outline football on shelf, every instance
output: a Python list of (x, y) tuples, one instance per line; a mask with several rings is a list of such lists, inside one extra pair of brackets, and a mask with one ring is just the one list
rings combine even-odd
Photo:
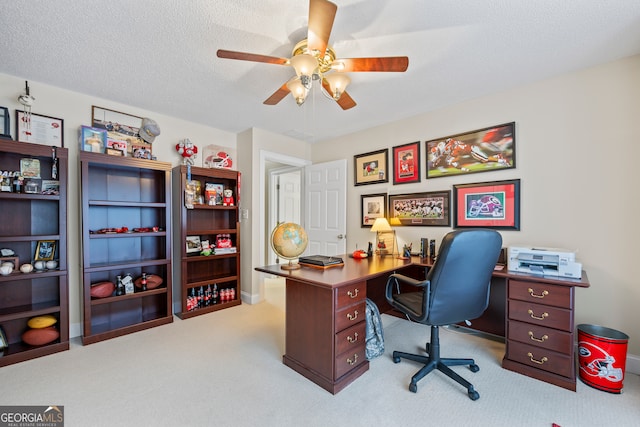
[(53, 326), (48, 327), (36, 329), (30, 329), (26, 331), (22, 334), (22, 339), (26, 344), (34, 346), (39, 346), (51, 343), (52, 342), (59, 338), (59, 331)]
[(99, 282), (91, 285), (90, 296), (96, 298), (103, 298), (108, 297), (112, 295), (115, 289), (115, 284), (111, 282), (107, 281), (102, 281), (104, 282)]
[(41, 315), (43, 316), (38, 316), (30, 319), (27, 324), (30, 328), (37, 329), (46, 328), (54, 325), (57, 321), (56, 317), (52, 315)]
[[(146, 279), (147, 277), (147, 286), (146, 286), (148, 290), (154, 289), (158, 287), (163, 283), (163, 279), (159, 276), (154, 274), (147, 274)], [(140, 277), (136, 279), (134, 283), (137, 288), (142, 288), (142, 277)]]

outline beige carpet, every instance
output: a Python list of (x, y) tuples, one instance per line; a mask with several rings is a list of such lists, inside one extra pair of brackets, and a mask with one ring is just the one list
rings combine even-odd
[(386, 353), (371, 362), (370, 370), (335, 397), (283, 365), (284, 333), (283, 288), (276, 285), (267, 288), (267, 301), (256, 305), (245, 305), (183, 321), (176, 319), (172, 324), (87, 346), (80, 346), (75, 339), (69, 351), (6, 367), (0, 369), (1, 405), (64, 405), (66, 427), (115, 426), (318, 426), (550, 426), (555, 422), (563, 427), (604, 426), (636, 426), (640, 417), (640, 376), (627, 374), (622, 395), (609, 394), (589, 387), (579, 381), (575, 393), (502, 369), (500, 365), (504, 344), (444, 328), (441, 333), (442, 356), (474, 357), (481, 370), (474, 374), (465, 367), (453, 368), (473, 383), (481, 396), (478, 401), (471, 401), (463, 388), (436, 371), (421, 381), (416, 395), (407, 390), (410, 378), (419, 367), (412, 362), (393, 363), (390, 356), (393, 349), (416, 351), (425, 344), (429, 328), (384, 315)]

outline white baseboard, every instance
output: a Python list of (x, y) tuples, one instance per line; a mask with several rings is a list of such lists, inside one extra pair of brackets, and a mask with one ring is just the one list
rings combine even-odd
[(629, 355), (627, 356), (626, 365), (626, 373), (630, 373), (638, 375), (640, 375), (640, 357), (635, 355)]

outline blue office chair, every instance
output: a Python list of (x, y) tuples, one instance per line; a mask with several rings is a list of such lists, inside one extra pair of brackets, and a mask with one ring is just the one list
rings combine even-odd
[[(436, 261), (427, 273), (426, 280), (420, 281), (398, 274), (390, 275), (386, 285), (386, 298), (390, 305), (406, 315), (410, 320), (431, 326), (431, 341), (425, 345), (427, 356), (393, 351), (393, 359), (396, 364), (403, 358), (423, 363), (425, 366), (412, 377), (409, 390), (415, 393), (417, 389), (417, 382), (433, 370), (437, 369), (467, 388), (469, 397), (474, 401), (480, 397), (474, 386), (448, 367), (467, 364), (472, 372), (477, 372), (479, 368), (472, 359), (440, 358), (439, 327), (480, 317), (488, 306), (491, 276), (501, 251), (502, 241), (501, 235), (496, 231), (484, 229), (470, 229), (450, 232), (443, 239)], [(399, 292), (408, 289), (412, 290), (408, 292)]]

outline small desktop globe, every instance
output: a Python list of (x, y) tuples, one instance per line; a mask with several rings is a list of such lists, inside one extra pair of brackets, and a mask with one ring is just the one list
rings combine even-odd
[(300, 264), (293, 264), (291, 260), (298, 258), (306, 249), (308, 242), (307, 234), (303, 227), (295, 223), (288, 222), (279, 224), (273, 229), (271, 236), (271, 246), (274, 252), (280, 257), (289, 260), (289, 263), (281, 266), (282, 269), (291, 270), (300, 268)]

